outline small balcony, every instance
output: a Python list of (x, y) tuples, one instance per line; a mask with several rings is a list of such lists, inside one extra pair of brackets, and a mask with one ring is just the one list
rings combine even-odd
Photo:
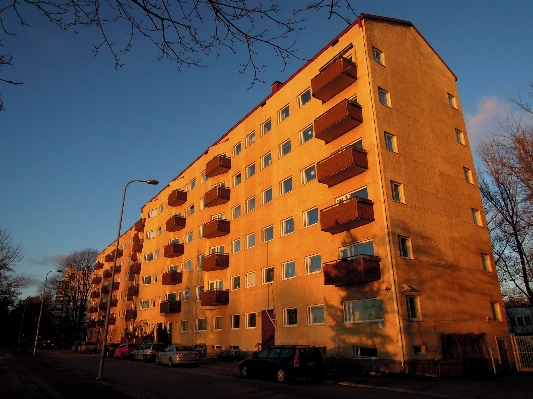
[[(101, 301), (99, 305), (99, 310), (107, 310), (107, 301)], [(112, 299), (111, 302), (111, 308), (113, 308), (117, 306), (118, 300), (116, 299)]]
[(219, 205), (226, 203), (230, 200), (230, 189), (226, 187), (216, 186), (212, 188), (212, 189), (205, 193), (204, 200), (204, 207), (211, 207)]
[(141, 257), (138, 253), (137, 253), (134, 252), (130, 254), (130, 259), (132, 262), (136, 262), (140, 261)]
[[(109, 254), (105, 256), (105, 261), (108, 262), (112, 262), (114, 261), (114, 257), (115, 251), (114, 249), (113, 251), (109, 253)], [(117, 259), (123, 256), (123, 251), (119, 249), (117, 252)]]
[[(110, 268), (106, 270), (105, 270), (103, 274), (103, 277), (106, 278), (111, 278), (112, 276), (112, 269)], [(121, 273), (121, 265), (116, 265), (115, 270), (115, 274), (117, 274)]]
[(145, 240), (137, 240), (139, 241), (134, 241), (132, 244), (131, 251), (135, 253), (141, 252), (143, 247), (143, 241)]
[(100, 262), (96, 262), (94, 266), (94, 269), (97, 270), (103, 269), (104, 265), (104, 263)]
[(208, 222), (203, 225), (203, 234), (204, 238), (213, 238), (220, 237), (226, 235), (230, 233), (230, 221), (225, 219), (215, 219)]
[(344, 100), (339, 103), (314, 120), (315, 137), (328, 143), (332, 141), (363, 123), (362, 108), (346, 100)]
[(90, 298), (99, 298), (100, 296), (100, 291), (98, 290), (94, 290), (96, 291), (92, 291), (90, 295)]
[(141, 271), (141, 263), (139, 263), (137, 262), (130, 265), (129, 274), (132, 275), (139, 275)]
[(129, 296), (129, 294), (126, 298), (127, 302), (131, 302), (135, 299), (134, 298), (133, 296)]
[(381, 280), (380, 263), (380, 258), (372, 255), (359, 255), (332, 261), (323, 264), (324, 285), (344, 286)]
[(217, 155), (206, 164), (206, 174), (209, 178), (225, 173), (231, 169), (231, 158), (226, 156), (222, 154)]
[(166, 222), (166, 231), (169, 232), (175, 232), (180, 230), (184, 228), (186, 224), (186, 218), (181, 216), (176, 215), (172, 215)]
[(210, 290), (204, 291), (201, 295), (201, 306), (210, 306), (229, 305), (229, 290)]
[(340, 57), (317, 75), (311, 80), (311, 88), (314, 97), (325, 102), (329, 100), (355, 82), (357, 78), (357, 67), (353, 62), (345, 58)]
[(87, 328), (95, 328), (97, 325), (97, 321), (95, 320), (89, 320), (87, 323)]
[(105, 319), (101, 319), (96, 321), (96, 326), (99, 327), (104, 327), (105, 325)]
[[(110, 290), (110, 286), (106, 284), (102, 288), (102, 293), (105, 294), (109, 294)], [(118, 290), (120, 286), (120, 282), (114, 282), (113, 285), (113, 291), (117, 291)]]
[(202, 270), (207, 272), (209, 271), (213, 271), (227, 269), (229, 266), (229, 254), (214, 253), (206, 256), (202, 261)]
[(111, 325), (115, 325), (116, 323), (116, 318), (111, 318), (110, 316), (109, 321), (109, 323), (107, 324)]
[(318, 162), (316, 166), (317, 172), (317, 178), (319, 183), (326, 184), (330, 187), (340, 183), (350, 178), (362, 173), (368, 169), (367, 151), (354, 146), (347, 146), (332, 154), (328, 157)]
[(320, 210), (320, 218), (321, 230), (333, 234), (335, 234), (355, 228), (359, 227), (374, 221), (373, 202), (367, 199), (358, 197), (353, 197), (348, 200), (336, 204), (327, 208)]
[(134, 297), (139, 295), (139, 286), (137, 285), (131, 285), (133, 286), (129, 286), (127, 292), (127, 296), (131, 296)]
[(168, 314), (175, 313), (180, 313), (181, 311), (181, 301), (165, 301), (160, 303), (160, 313)]
[(182, 256), (184, 253), (184, 245), (179, 243), (170, 243), (164, 247), (164, 256), (169, 258)]
[(131, 321), (136, 319), (137, 317), (137, 310), (133, 310), (129, 309), (131, 310), (126, 310), (125, 317), (125, 321)]
[(102, 280), (102, 277), (100, 276), (95, 276), (97, 277), (93, 277), (92, 282), (93, 285), (97, 285), (101, 284)]
[(144, 231), (145, 223), (145, 218), (140, 218), (134, 225), (134, 230), (137, 232), (142, 232)]
[(176, 189), (170, 193), (167, 200), (168, 206), (174, 207), (179, 206), (183, 204), (187, 201), (187, 192), (179, 189)]
[(98, 313), (98, 306), (91, 306), (88, 308), (88, 312), (91, 313)]
[(181, 284), (182, 282), (183, 273), (182, 272), (174, 271), (168, 271), (170, 272), (163, 273), (162, 276), (162, 285), (170, 285)]

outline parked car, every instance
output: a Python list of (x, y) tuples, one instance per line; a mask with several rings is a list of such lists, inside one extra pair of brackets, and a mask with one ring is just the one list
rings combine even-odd
[(120, 359), (130, 358), (133, 351), (138, 348), (139, 345), (134, 343), (125, 343), (120, 345), (115, 349), (114, 354), (114, 358), (122, 358)]
[(75, 341), (71, 348), (71, 351), (76, 352), (78, 352), (81, 347), (82, 344), (83, 346), (84, 341)]
[(171, 367), (175, 364), (198, 364), (199, 360), (199, 353), (189, 346), (179, 345), (170, 345), (156, 355), (155, 360), (155, 364), (166, 364)]
[(319, 348), (307, 346), (273, 346), (254, 353), (253, 357), (241, 361), (239, 367), (242, 377), (256, 376), (259, 377), (276, 377), (279, 382), (283, 382), (290, 378), (305, 378), (322, 379), (325, 373), (325, 360)]
[(115, 343), (107, 343), (105, 349), (105, 355), (108, 357), (113, 357), (116, 349), (121, 344)]
[(41, 345), (41, 349), (56, 349), (57, 347), (56, 342), (53, 340), (44, 340)]
[(156, 355), (161, 351), (165, 350), (165, 345), (160, 343), (147, 343), (145, 344), (141, 344), (137, 349), (132, 352), (132, 358), (145, 361), (150, 361), (155, 360)]
[(97, 353), (98, 351), (98, 344), (95, 342), (84, 342), (81, 346), (80, 348), (80, 352), (84, 354), (91, 353)]

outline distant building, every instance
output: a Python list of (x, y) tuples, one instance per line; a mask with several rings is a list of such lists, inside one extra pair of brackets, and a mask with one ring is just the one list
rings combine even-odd
[(509, 327), (511, 333), (518, 335), (533, 335), (533, 306), (523, 305), (519, 305), (517, 306), (506, 306), (506, 315)]

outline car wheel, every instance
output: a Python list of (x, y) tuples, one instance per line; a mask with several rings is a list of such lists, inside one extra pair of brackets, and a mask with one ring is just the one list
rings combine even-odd
[(168, 362), (168, 366), (171, 367), (173, 366), (173, 362), (172, 358), (169, 358)]
[(281, 383), (286, 382), (287, 380), (287, 374), (285, 370), (281, 369), (277, 371), (277, 381)]
[(160, 364), (159, 358), (157, 355), (154, 360), (155, 360), (155, 364), (158, 365)]
[(249, 377), (250, 376), (250, 372), (248, 366), (246, 366), (246, 365), (242, 367), (240, 371), (241, 371), (241, 375), (245, 378)]

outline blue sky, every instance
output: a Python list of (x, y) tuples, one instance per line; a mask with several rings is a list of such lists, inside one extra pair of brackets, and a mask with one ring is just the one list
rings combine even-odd
[[(261, 61), (267, 66), (260, 76), (268, 84), (257, 84), (248, 90), (253, 75), (239, 72), (245, 52), (223, 53), (218, 59), (206, 58), (207, 68), (185, 68), (179, 73), (171, 62), (157, 60), (157, 55), (147, 42), (136, 41), (132, 50), (123, 59), (125, 65), (115, 71), (110, 53), (103, 51), (95, 58), (91, 50), (97, 39), (94, 30), (64, 33), (54, 26), (32, 17), (32, 27), (16, 26), (17, 36), (2, 36), (2, 53), (14, 55), (14, 67), (3, 67), (2, 76), (24, 81), (20, 86), (0, 85), (6, 110), (0, 113), (0, 224), (22, 248), (24, 258), (16, 267), (31, 277), (32, 284), (22, 294), (33, 295), (49, 270), (55, 270), (57, 259), (71, 252), (90, 247), (100, 251), (115, 239), (123, 187), (130, 179), (158, 179), (161, 185), (134, 184), (129, 187), (124, 214), (123, 230), (138, 220), (141, 207), (200, 154), (269, 94), (271, 82), (289, 78), (305, 62), (294, 58), (283, 72), (280, 60), (268, 49), (261, 52)], [(459, 93), (471, 143), (475, 144), (495, 128), (495, 118), (503, 118), (506, 112), (514, 112), (506, 99), (533, 81), (533, 1), (476, 1), (351, 1), (357, 12), (410, 20), (457, 76)], [(338, 18), (327, 20), (327, 14), (311, 12), (295, 38), (299, 57), (310, 58), (345, 28), (346, 24)], [(298, 8), (305, 1), (293, 0), (289, 9)]]

